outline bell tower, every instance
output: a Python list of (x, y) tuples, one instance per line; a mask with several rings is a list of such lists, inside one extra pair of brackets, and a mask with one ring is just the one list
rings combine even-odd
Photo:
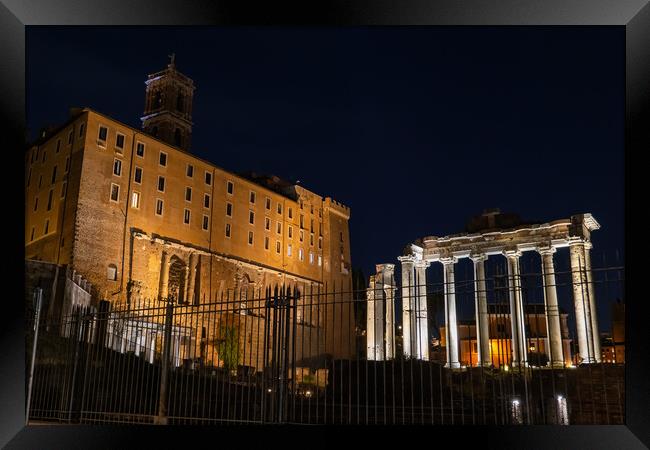
[(191, 142), (192, 124), (192, 119), (191, 115), (193, 98), (195, 88), (192, 80), (178, 71), (175, 64), (175, 54), (172, 54), (166, 69), (149, 75), (145, 83), (146, 89), (144, 113), (141, 118), (143, 131), (161, 140), (184, 150), (189, 150)]

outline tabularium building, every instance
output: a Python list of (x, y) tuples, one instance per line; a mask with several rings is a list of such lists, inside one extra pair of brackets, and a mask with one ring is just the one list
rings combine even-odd
[[(67, 123), (44, 135), (28, 149), (26, 156), (26, 223), (25, 250), (27, 259), (51, 262), (72, 267), (93, 285), (93, 301), (106, 300), (115, 303), (146, 299), (155, 302), (170, 295), (188, 304), (216, 301), (231, 292), (264, 292), (264, 288), (284, 284), (348, 287), (350, 280), (349, 208), (328, 197), (324, 198), (298, 185), (272, 177), (236, 175), (189, 153), (192, 127), (193, 81), (178, 71), (173, 60), (165, 70), (148, 76), (141, 131), (88, 108), (74, 110)], [(351, 350), (341, 343), (332, 352), (344, 356)], [(346, 327), (339, 327), (340, 343), (349, 342)], [(352, 319), (346, 316), (343, 321), (352, 324)]]

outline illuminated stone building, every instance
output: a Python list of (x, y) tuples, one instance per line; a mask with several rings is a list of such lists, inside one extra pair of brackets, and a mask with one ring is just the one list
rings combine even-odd
[[(93, 285), (93, 301), (126, 302), (153, 305), (171, 295), (181, 303), (195, 305), (227, 298), (248, 298), (276, 285), (293, 284), (304, 288), (312, 286), (348, 287), (350, 280), (349, 208), (328, 197), (324, 198), (294, 183), (254, 174), (240, 175), (227, 171), (189, 152), (192, 124), (193, 81), (178, 71), (173, 59), (166, 69), (148, 77), (141, 131), (89, 108), (75, 109), (66, 123), (42, 135), (26, 152), (25, 258), (70, 266)], [(340, 356), (353, 351), (347, 345), (354, 320), (343, 310), (331, 352)]]

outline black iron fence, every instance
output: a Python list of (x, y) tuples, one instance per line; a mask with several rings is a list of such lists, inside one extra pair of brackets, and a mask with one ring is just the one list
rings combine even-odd
[[(542, 351), (546, 335), (536, 313), (544, 311), (543, 298), (538, 298), (539, 283), (523, 281), (541, 275), (521, 272), (524, 304), (535, 305), (525, 317), (531, 326), (528, 337), (537, 340), (523, 366), (511, 367), (508, 329), (500, 326), (508, 317), (507, 301), (498, 293), (507, 287), (496, 270), (485, 283), (494, 326), (490, 332), (492, 364), (481, 364), (475, 356), (476, 333), (471, 324), (475, 293), (472, 284), (456, 280), (456, 295), (460, 313), (459, 332), (461, 368), (446, 368), (446, 347), (440, 332), (446, 325), (438, 298), (444, 291), (443, 283), (428, 283), (423, 287), (428, 305), (428, 360), (403, 356), (400, 289), (395, 289), (395, 321), (390, 325), (393, 354), (379, 360), (367, 357), (367, 320), (369, 308), (387, 310), (386, 296), (370, 295), (365, 288), (357, 290), (295, 285), (256, 292), (230, 292), (217, 299), (196, 305), (179, 303), (174, 299), (140, 299), (130, 304), (111, 304), (103, 300), (96, 306), (78, 306), (58, 318), (29, 310), (27, 327), (28, 405), (29, 419), (84, 423), (224, 424), (231, 423), (375, 424), (624, 424), (624, 366), (620, 361), (580, 365), (575, 358), (575, 322), (568, 318), (562, 334), (569, 352), (561, 367), (549, 367)], [(616, 267), (593, 272), (599, 302), (615, 303), (622, 294), (622, 268)], [(570, 273), (557, 272), (558, 293), (571, 282)], [(470, 309), (464, 316), (462, 305)]]

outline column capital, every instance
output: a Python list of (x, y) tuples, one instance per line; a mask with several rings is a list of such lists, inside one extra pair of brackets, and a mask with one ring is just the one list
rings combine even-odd
[(408, 256), (400, 256), (397, 258), (400, 262), (402, 264), (412, 264), (416, 262), (416, 260), (415, 256), (411, 255), (406, 255)]
[(439, 260), (442, 264), (446, 266), (455, 264), (458, 260), (458, 258), (454, 256), (448, 256), (446, 257), (441, 257)]
[(550, 245), (541, 245), (536, 247), (536, 251), (542, 255), (551, 255), (556, 252), (556, 247), (553, 246), (549, 244)]
[(578, 246), (583, 245), (583, 247), (586, 243), (587, 242), (580, 237), (571, 237), (568, 239), (568, 243), (570, 247), (573, 246)]
[(518, 249), (506, 249), (502, 251), (503, 255), (507, 257), (508, 258), (519, 258), (522, 254), (522, 252)]
[(415, 261), (415, 267), (418, 268), (426, 268), (430, 266), (430, 262), (425, 260)]
[(474, 263), (478, 263), (484, 261), (485, 261), (489, 258), (488, 257), (485, 253), (471, 253), (469, 256), (469, 257)]

